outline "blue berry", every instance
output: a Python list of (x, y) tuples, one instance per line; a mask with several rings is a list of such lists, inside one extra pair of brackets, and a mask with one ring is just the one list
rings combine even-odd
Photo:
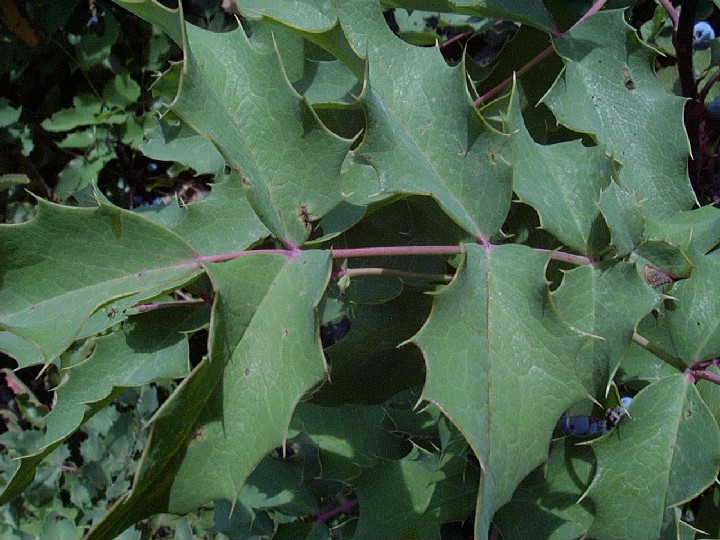
[(706, 22), (702, 21), (695, 24), (693, 31), (693, 48), (701, 50), (709, 48), (709, 41), (715, 39), (715, 33), (712, 27)]
[(708, 113), (711, 117), (716, 119), (720, 119), (720, 97), (715, 97), (711, 102), (707, 104), (707, 109)]

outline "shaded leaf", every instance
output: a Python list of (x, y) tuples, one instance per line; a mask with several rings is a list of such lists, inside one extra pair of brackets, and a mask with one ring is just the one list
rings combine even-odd
[(361, 511), (357, 529), (357, 538), (403, 538), (434, 539), (440, 536), (440, 526), (443, 522), (466, 519), (473, 510), (478, 478), (468, 467), (463, 457), (456, 452), (448, 452), (441, 456), (438, 452), (433, 454), (415, 447), (412, 452), (400, 461), (382, 462), (362, 474), (356, 482)]

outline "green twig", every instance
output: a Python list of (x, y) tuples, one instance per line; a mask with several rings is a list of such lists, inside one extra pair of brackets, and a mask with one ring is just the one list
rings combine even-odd
[(636, 332), (634, 332), (632, 339), (634, 342), (646, 350), (670, 365), (682, 371), (686, 370), (688, 366), (685, 361), (678, 357), (673, 355), (654, 344)]

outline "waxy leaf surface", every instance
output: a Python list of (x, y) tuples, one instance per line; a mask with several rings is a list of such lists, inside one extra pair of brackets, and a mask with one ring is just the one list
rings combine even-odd
[[(467, 90), (463, 65), (449, 67), (438, 50), (418, 47), (406, 43), (393, 34), (383, 18), (381, 6), (375, 0), (335, 1), (338, 21), (352, 50), (367, 62), (363, 91), (358, 101), (366, 110), (367, 124), (362, 141), (354, 154), (355, 168), (366, 169), (369, 165), (374, 171), (375, 180), (365, 179), (368, 184), (377, 184), (379, 191), (388, 194), (430, 194), (454, 221), (474, 236), (490, 235), (500, 229), (510, 204), (512, 187), (510, 166), (504, 156), (509, 137), (489, 127), (477, 111)], [(343, 43), (338, 37), (328, 45), (328, 34), (315, 34), (323, 25), (316, 19), (304, 26), (285, 9), (281, 17), (270, 4), (255, 11), (301, 31), (306, 38), (329, 47), (337, 54), (341, 54)], [(355, 56), (339, 56), (355, 71)]]
[(675, 299), (667, 301), (666, 312), (670, 336), (677, 354), (690, 364), (694, 362), (720, 356), (720, 261), (706, 256), (698, 260), (689, 278), (676, 282), (669, 294)]
[(615, 10), (596, 13), (553, 42), (565, 63), (565, 70), (543, 100), (553, 111), (559, 122), (575, 130), (592, 134), (598, 142), (607, 146), (611, 156), (621, 164), (620, 183), (643, 202), (643, 209), (648, 216), (659, 215), (668, 216), (690, 208), (696, 200), (687, 177), (688, 140), (683, 127), (683, 99), (665, 92), (653, 69), (654, 52), (640, 41), (634, 29), (626, 23), (622, 11)]
[(572, 141), (545, 146), (535, 143), (525, 126), (520, 109), (520, 104), (517, 93), (513, 91), (509, 112), (509, 129), (514, 133), (512, 144), (515, 151), (513, 173), (513, 189), (522, 201), (534, 207), (540, 217), (541, 225), (566, 246), (580, 253), (588, 254), (603, 247), (604, 229), (598, 206), (601, 191), (610, 183), (613, 172), (613, 164), (604, 147), (584, 147), (580, 141)]
[(645, 388), (636, 396), (628, 409), (628, 415), (615, 430), (592, 445), (597, 457), (597, 471), (587, 494), (595, 504), (595, 519), (587, 535), (602, 540), (676, 538), (675, 533), (667, 527), (674, 524), (673, 507), (696, 496), (716, 479), (720, 460), (720, 433), (716, 422), (694, 386), (687, 381), (681, 373), (663, 379)]
[[(141, 301), (144, 293), (154, 297), (159, 291), (177, 289), (203, 272), (193, 261), (195, 251), (176, 234), (137, 214), (103, 203), (94, 208), (71, 208), (40, 201), (37, 219), (20, 225), (0, 226), (0, 267), (3, 273), (3, 286), (0, 292), (0, 348), (17, 359), (20, 366), (51, 361), (71, 344), (93, 312), (105, 304), (128, 295), (138, 295), (137, 302)], [(81, 240), (75, 239), (79, 231), (83, 231)]]
[(113, 507), (88, 538), (101, 538), (120, 532), (139, 519), (160, 512), (186, 513), (211, 500), (224, 498), (235, 502), (249, 474), (268, 452), (284, 443), (292, 413), (302, 395), (323, 378), (326, 368), (319, 340), (315, 311), (329, 277), (331, 259), (326, 251), (309, 251), (291, 258), (270, 254), (249, 254), (225, 263), (207, 264), (207, 270), (216, 292), (210, 331), (210, 358), (203, 360), (157, 413), (150, 439), (132, 490)]
[(511, 497), (515, 488), (526, 475), (546, 458), (551, 433), (562, 412), (585, 395), (586, 391), (576, 370), (577, 356), (585, 339), (562, 321), (556, 312), (544, 278), (544, 271), (548, 257), (523, 246), (512, 245), (500, 246), (488, 251), (475, 244), (465, 244), (466, 258), (451, 284), (437, 295), (430, 319), (413, 339), (423, 351), (427, 366), (427, 378), (423, 398), (436, 404), (462, 432), (476, 454), (483, 470), (477, 504), (476, 536), (485, 536), (494, 512)]
[[(213, 33), (188, 24), (185, 28), (185, 63), (177, 97), (168, 107), (187, 124), (214, 143), (231, 167), (240, 173), (247, 191), (249, 201), (264, 224), (279, 238), (293, 245), (299, 245), (309, 236), (312, 223), (327, 213), (341, 201), (340, 170), (350, 142), (334, 135), (323, 126), (308, 103), (295, 92), (287, 79), (277, 52), (262, 50), (251, 44), (242, 28), (226, 33)], [(145, 10), (140, 14), (137, 2), (118, 1), (122, 5), (167, 30), (175, 27), (175, 23), (163, 21), (168, 10), (148, 0), (141, 4)]]
[(634, 265), (622, 262), (579, 267), (566, 273), (561, 285), (554, 295), (559, 311), (564, 319), (576, 329), (593, 337), (584, 345), (583, 361), (577, 364), (578, 376), (584, 378), (587, 388), (593, 388), (592, 394), (596, 396), (604, 395), (607, 385), (614, 374), (640, 320), (661, 301), (662, 295), (653, 289), (642, 279)]

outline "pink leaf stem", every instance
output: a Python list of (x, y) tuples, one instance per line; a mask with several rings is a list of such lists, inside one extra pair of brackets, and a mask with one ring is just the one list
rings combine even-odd
[(535, 248), (535, 251), (542, 253), (549, 253), (551, 259), (566, 262), (580, 266), (593, 264), (593, 259), (587, 256), (577, 255), (565, 252), (554, 250)]
[(357, 498), (349, 501), (327, 511), (323, 512), (317, 512), (313, 513), (314, 521), (316, 523), (322, 522), (327, 520), (349, 509), (358, 504), (359, 500)]
[(489, 99), (497, 94), (513, 82), (514, 78), (522, 75), (543, 59), (552, 53), (554, 49), (552, 45), (550, 45), (509, 77), (499, 84), (478, 98), (474, 102), (475, 106), (479, 106)]
[(720, 374), (715, 373), (707, 370), (688, 370), (685, 372), (686, 378), (689, 374), (694, 380), (699, 379), (703, 379), (707, 380), (716, 384), (720, 384)]
[(573, 28), (577, 26), (589, 17), (596, 13), (602, 8), (606, 1), (607, 0), (595, 0), (593, 4), (584, 15), (575, 22), (572, 27)]
[(332, 258), (344, 258), (363, 257), (386, 256), (423, 255), (449, 255), (462, 253), (462, 247), (457, 244), (452, 246), (389, 246), (360, 248), (340, 249), (331, 249)]
[(679, 22), (679, 16), (677, 11), (672, 4), (670, 0), (660, 0), (660, 4), (664, 7), (668, 14), (670, 18), (673, 28), (677, 30)]

